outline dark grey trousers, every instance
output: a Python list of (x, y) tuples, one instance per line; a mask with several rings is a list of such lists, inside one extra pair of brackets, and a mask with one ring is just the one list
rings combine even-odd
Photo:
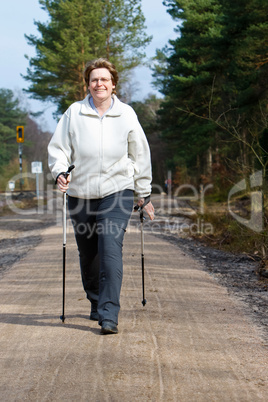
[(122, 251), (124, 234), (133, 209), (133, 190), (125, 190), (100, 199), (94, 199), (90, 200), (77, 198), (68, 196), (68, 206), (74, 229), (79, 254), (81, 274), (83, 286), (88, 298), (92, 304), (98, 305), (99, 325), (104, 320), (110, 320), (118, 325), (118, 316), (120, 308), (120, 296), (123, 274)]

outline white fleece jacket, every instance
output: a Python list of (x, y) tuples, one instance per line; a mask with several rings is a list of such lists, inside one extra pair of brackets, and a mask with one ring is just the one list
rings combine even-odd
[(134, 111), (130, 106), (122, 102), (113, 94), (114, 103), (112, 108), (101, 118), (92, 108), (89, 103), (89, 94), (84, 100), (73, 103), (63, 115), (48, 146), (48, 162), (52, 175), (55, 180), (59, 173), (67, 171), (69, 165), (74, 164), (76, 168), (72, 171), (68, 194), (80, 198), (102, 198), (113, 193), (126, 189), (135, 190), (139, 197), (147, 197), (151, 192), (151, 168), (150, 151), (146, 137)]

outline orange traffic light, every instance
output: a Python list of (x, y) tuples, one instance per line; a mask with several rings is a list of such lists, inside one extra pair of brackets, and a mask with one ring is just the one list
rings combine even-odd
[(16, 130), (17, 134), (17, 143), (23, 143), (24, 141), (24, 126), (17, 126)]

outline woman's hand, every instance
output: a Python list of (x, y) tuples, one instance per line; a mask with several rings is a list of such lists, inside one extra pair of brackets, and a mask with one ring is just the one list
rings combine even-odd
[[(152, 203), (150, 200), (150, 202), (146, 204), (143, 208), (146, 212), (148, 215), (151, 221), (152, 220), (153, 220), (155, 216), (154, 215), (154, 208)], [(137, 203), (137, 205), (141, 207), (144, 203), (144, 198), (140, 198)]]
[(66, 179), (64, 175), (65, 174), (60, 174), (57, 179), (57, 185), (60, 191), (64, 193), (68, 190), (69, 186), (70, 178), (69, 174)]
[(150, 220), (154, 220), (155, 215), (154, 214), (154, 208), (152, 203), (151, 201), (147, 204), (146, 204), (144, 208), (143, 208), (146, 212), (148, 215), (150, 219)]

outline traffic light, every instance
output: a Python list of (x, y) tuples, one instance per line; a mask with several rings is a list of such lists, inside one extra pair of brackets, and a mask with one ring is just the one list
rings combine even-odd
[(17, 143), (23, 143), (24, 141), (24, 126), (17, 126), (16, 130), (17, 134)]

